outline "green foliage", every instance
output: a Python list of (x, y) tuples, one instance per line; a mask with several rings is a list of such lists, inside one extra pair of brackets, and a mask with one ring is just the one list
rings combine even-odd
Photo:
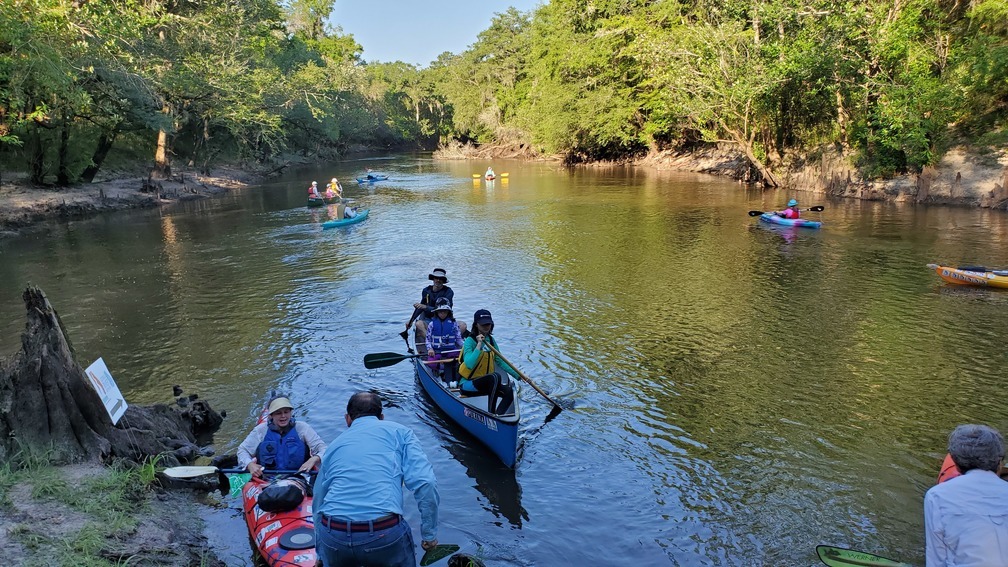
[(402, 63), (363, 63), (361, 46), (337, 26), (327, 27), (332, 0), (253, 0), (238, 3), (70, 2), (63, 0), (11, 0), (0, 4), (0, 160), (27, 167), (38, 184), (55, 175), (59, 184), (95, 174), (111, 144), (152, 149), (160, 131), (166, 134), (172, 156), (206, 165), (223, 155), (264, 162), (286, 152), (332, 153), (352, 145), (429, 145), (450, 141), (523, 144), (573, 160), (619, 158), (700, 139), (735, 142), (767, 179), (786, 155), (832, 144), (852, 151), (868, 174), (883, 175), (917, 170), (938, 160), (954, 136), (996, 143), (1008, 115), (1008, 5), (1004, 2), (777, 0), (553, 0), (526, 14), (512, 8), (497, 15), (466, 52), (442, 55), (425, 70)]

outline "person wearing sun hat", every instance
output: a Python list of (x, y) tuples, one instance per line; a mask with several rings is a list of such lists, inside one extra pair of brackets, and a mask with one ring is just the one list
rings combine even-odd
[(792, 197), (787, 204), (787, 208), (782, 211), (778, 211), (777, 214), (779, 216), (790, 219), (796, 219), (800, 218), (800, 213), (798, 207), (798, 201)]
[(323, 197), (320, 193), (317, 185), (317, 181), (313, 181), (308, 189), (308, 197), (312, 199), (320, 199)]
[(442, 375), (443, 380), (449, 383), (457, 379), (455, 360), (463, 345), (463, 341), (459, 327), (453, 316), (452, 308), (446, 298), (440, 298), (435, 308), (435, 316), (429, 325), (426, 340), (427, 355), (429, 360), (450, 360), (447, 362), (439, 363), (435, 369), (436, 373)]
[(321, 461), (326, 449), (326, 444), (310, 425), (305, 422), (295, 420), (292, 416), (293, 406), (288, 398), (283, 396), (271, 399), (267, 409), (268, 415), (267, 419), (255, 427), (237, 449), (238, 467), (249, 471), (254, 477), (262, 477), (264, 470), (292, 470), (307, 471), (316, 467)]
[[(413, 304), (414, 308), (423, 310), (416, 320), (414, 325), (416, 346), (419, 350), (426, 343), (427, 329), (435, 315), (434, 311), (439, 299), (446, 299), (449, 307), (453, 307), (454, 291), (447, 286), (448, 280), (445, 268), (436, 268), (430, 271), (428, 278), (432, 283), (424, 288), (421, 293), (421, 300)], [(463, 334), (466, 330), (464, 323), (459, 323), (460, 330)]]

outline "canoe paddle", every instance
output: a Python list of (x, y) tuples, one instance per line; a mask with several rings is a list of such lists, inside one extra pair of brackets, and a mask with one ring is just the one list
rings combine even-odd
[(824, 545), (817, 545), (816, 551), (819, 558), (823, 563), (831, 567), (849, 567), (853, 566), (866, 567), (914, 567), (910, 564), (892, 560), (887, 558), (864, 552)]
[[(824, 206), (814, 206), (809, 208), (799, 210), (803, 211), (821, 212), (824, 210)], [(761, 215), (767, 213), (764, 211), (750, 210), (752, 211), (748, 211), (748, 215), (753, 217)]]
[(405, 330), (400, 333), (400, 335), (403, 339), (408, 341), (408, 331), (415, 321), (424, 310), (423, 306), (415, 309), (408, 322), (406, 323)]
[(537, 385), (527, 376), (523, 373), (512, 363), (496, 348), (489, 341), (485, 341), (482, 343), (486, 346), (497, 356), (516, 371), (520, 378), (529, 384), (541, 395), (554, 406), (551, 413), (558, 413), (563, 409), (557, 402), (552, 399)]
[[(416, 354), (404, 354), (392, 352), (384, 352), (380, 353), (372, 353), (364, 355), (364, 364), (366, 369), (373, 369), (391, 366), (408, 359), (417, 358), (426, 356), (426, 353)], [(457, 353), (460, 351), (456, 350), (454, 351), (445, 351), (441, 354)], [(440, 361), (431, 361), (434, 362), (442, 362)]]

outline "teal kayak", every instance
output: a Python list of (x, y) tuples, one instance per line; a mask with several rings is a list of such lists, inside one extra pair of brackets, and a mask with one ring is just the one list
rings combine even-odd
[(328, 221), (322, 224), (323, 229), (327, 229), (343, 227), (361, 222), (366, 219), (369, 213), (369, 209), (360, 210), (355, 217), (338, 220)]
[(760, 221), (778, 225), (817, 229), (821, 228), (822, 223), (818, 221), (812, 221), (804, 219), (789, 219), (770, 213), (763, 213), (760, 217)]

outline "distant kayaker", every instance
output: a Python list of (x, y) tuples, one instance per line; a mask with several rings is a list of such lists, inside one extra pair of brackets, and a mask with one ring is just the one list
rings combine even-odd
[(499, 367), (515, 379), (521, 379), (516, 371), (492, 352), (487, 344), (499, 350), (496, 342), (492, 335), (494, 324), (490, 311), (481, 308), (474, 313), (474, 319), (471, 333), (465, 340), (463, 346), (462, 361), (458, 371), (460, 377), (459, 388), (462, 393), (472, 395), (485, 395), (489, 397), (488, 410), (503, 415), (512, 404), (514, 397), (513, 389), (507, 377), (494, 371)]
[(338, 197), (342, 199), (342, 192), (343, 190), (341, 185), (337, 179), (333, 178), (326, 188), (326, 198), (330, 199)]
[(795, 199), (790, 199), (787, 204), (787, 208), (782, 211), (778, 211), (776, 214), (784, 218), (792, 219), (796, 219), (800, 218), (800, 212), (798, 208), (798, 201)]
[(348, 401), (345, 418), (348, 429), (334, 439), (324, 457), (314, 486), (313, 517), (317, 556), (322, 566), (365, 565), (415, 567), (416, 563), (412, 531), (403, 514), (403, 486), (412, 491), (420, 513), (422, 548), (427, 551), (437, 545), (439, 495), (434, 470), (414, 433), (407, 426), (384, 420), (380, 396), (371, 392), (356, 392)]
[(317, 181), (312, 181), (311, 185), (308, 189), (308, 197), (316, 199), (322, 198), (317, 185)]
[(463, 346), (463, 341), (460, 329), (453, 316), (452, 308), (446, 298), (439, 298), (435, 308), (435, 316), (430, 323), (427, 330), (426, 344), (428, 360), (451, 360), (437, 365), (434, 372), (442, 375), (442, 379), (449, 383), (457, 380), (456, 359)]
[[(434, 268), (429, 274), (427, 278), (433, 282), (421, 291), (421, 300), (413, 304), (414, 308), (423, 310), (414, 323), (416, 346), (419, 348), (426, 343), (427, 327), (435, 315), (434, 310), (439, 299), (444, 298), (448, 300), (448, 305), (453, 307), (454, 291), (446, 285), (448, 281), (445, 269), (441, 268)], [(465, 323), (460, 322), (459, 326), (462, 333), (466, 331)]]
[(492, 168), (493, 167), (488, 167), (485, 174), (485, 178), (490, 179), (492, 179), (496, 177), (495, 173)]
[(927, 567), (978, 567), (1008, 564), (1008, 484), (996, 474), (1004, 458), (1004, 439), (997, 430), (985, 425), (966, 424), (958, 426), (949, 436), (948, 451), (961, 475), (938, 484), (925, 492), (924, 505)]
[(268, 408), (269, 415), (266, 421), (256, 426), (240, 445), (237, 451), (238, 467), (249, 471), (254, 477), (262, 477), (263, 470), (292, 470), (307, 471), (317, 466), (321, 461), (326, 449), (326, 444), (316, 432), (307, 423), (295, 420), (292, 416), (293, 406), (287, 397), (278, 397), (270, 401)]

